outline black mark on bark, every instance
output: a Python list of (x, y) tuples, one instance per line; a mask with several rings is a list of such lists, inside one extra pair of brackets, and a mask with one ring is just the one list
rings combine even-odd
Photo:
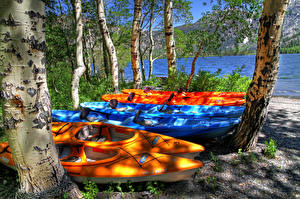
[(23, 80), (24, 84), (28, 84), (32, 81), (28, 80), (24, 80), (24, 82)]
[(35, 126), (31, 127), (33, 128), (35, 128), (42, 129), (46, 124), (46, 123), (37, 118), (33, 120), (33, 123), (37, 125)]
[(4, 119), (4, 123), (3, 124), (6, 129), (14, 129), (16, 128), (16, 124), (17, 124), (23, 121), (22, 119), (16, 119), (13, 117), (9, 118), (11, 119)]
[(31, 36), (29, 40), (30, 48), (43, 52), (47, 51), (46, 50), (46, 45), (45, 41), (44, 41), (40, 43), (39, 44), (37, 39), (36, 41), (34, 36)]
[[(261, 70), (261, 73), (264, 75), (269, 72), (268, 66), (266, 66), (262, 69), (264, 70)], [(266, 63), (266, 65), (269, 64), (271, 63)]]
[(16, 89), (19, 90), (24, 91), (25, 87), (23, 86), (17, 86)]
[(0, 24), (8, 26), (16, 26), (20, 25), (20, 22), (15, 21), (12, 15), (13, 14), (9, 14), (9, 16), (7, 20), (3, 19), (0, 21)]
[(44, 65), (45, 65), (46, 61), (46, 58), (44, 56), (41, 60), (41, 64)]
[(29, 67), (32, 67), (33, 61), (31, 60), (30, 59), (27, 63)]
[(7, 32), (3, 35), (5, 35), (4, 39), (1, 41), (5, 42), (8, 42), (12, 40), (11, 37), (10, 32)]
[(40, 14), (39, 12), (29, 11), (25, 12), (25, 14), (26, 14), (32, 19), (36, 17), (37, 18), (45, 19), (45, 16)]
[(35, 94), (36, 95), (37, 92), (36, 89), (32, 88), (28, 88), (27, 91), (27, 92), (32, 98)]
[(22, 59), (22, 57), (20, 53), (17, 53), (16, 56), (19, 61), (23, 60)]

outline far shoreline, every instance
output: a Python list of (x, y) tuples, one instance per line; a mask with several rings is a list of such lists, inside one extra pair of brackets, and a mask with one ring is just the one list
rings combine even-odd
[(300, 96), (296, 96), (284, 95), (272, 95), (272, 98), (281, 98), (294, 99), (299, 99), (300, 101)]

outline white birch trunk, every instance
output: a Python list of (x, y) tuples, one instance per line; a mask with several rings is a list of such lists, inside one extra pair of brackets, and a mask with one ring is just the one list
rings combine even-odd
[[(84, 38), (86, 53), (86, 64), (87, 62), (86, 73), (89, 80), (91, 76), (91, 69), (92, 63), (90, 55), (91, 55), (90, 53), (91, 45), (90, 41), (91, 39), (89, 34), (84, 36), (85, 40)], [(89, 31), (88, 29), (87, 31)]]
[(70, 191), (73, 198), (81, 198), (82, 196), (76, 185), (70, 181), (68, 175), (60, 163), (54, 144), (51, 131), (51, 103), (46, 80), (45, 57), (45, 52), (46, 48), (44, 27), (45, 23), (45, 13), (43, 1), (38, 0), (24, 1), (1, 0), (0, 9), (0, 42), (1, 40), (0, 50), (1, 92), (3, 115), (3, 122), (5, 130), (19, 177), (20, 187), (18, 192), (15, 198), (53, 198), (63, 197), (64, 193)]
[(76, 31), (77, 35), (76, 42), (76, 57), (77, 67), (74, 71), (73, 73), (72, 84), (72, 95), (73, 105), (73, 109), (78, 109), (79, 107), (79, 85), (81, 76), (83, 75), (86, 69), (84, 64), (83, 57), (83, 46), (82, 42), (83, 30), (83, 26), (81, 12), (81, 0), (75, 0), (75, 4), (74, 7), (75, 11)]
[(176, 53), (175, 48), (174, 29), (173, 25), (172, 8), (172, 4), (173, 4), (172, 0), (165, 0), (164, 15), (164, 20), (165, 36), (167, 52), (168, 66), (168, 76), (172, 78), (171, 76), (173, 75), (177, 68), (176, 63)]
[(134, 10), (134, 14), (132, 30), (131, 49), (131, 65), (133, 72), (133, 77), (134, 83), (133, 87), (136, 88), (140, 88), (142, 83), (141, 70), (139, 65), (140, 61), (139, 48), (139, 37), (141, 13), (142, 0), (135, 0)]
[(98, 15), (99, 21), (100, 29), (102, 36), (105, 41), (105, 44), (108, 51), (111, 67), (113, 83), (114, 87), (115, 93), (118, 93), (119, 91), (118, 85), (119, 83), (119, 77), (118, 79), (119, 73), (118, 64), (116, 51), (113, 43), (111, 38), (106, 24), (106, 20), (104, 6), (103, 0), (97, 0)]
[(148, 80), (150, 80), (152, 76), (153, 70), (153, 57), (154, 43), (153, 34), (152, 30), (153, 24), (155, 20), (153, 17), (154, 8), (153, 8), (154, 6), (152, 1), (151, 3), (150, 12), (150, 16), (149, 33), (150, 46), (149, 51), (149, 71)]

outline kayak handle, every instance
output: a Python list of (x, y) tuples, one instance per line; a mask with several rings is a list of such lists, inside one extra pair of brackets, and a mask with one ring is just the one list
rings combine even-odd
[(137, 123), (137, 120), (139, 116), (142, 111), (141, 110), (137, 110), (137, 111), (133, 120), (134, 123)]
[(131, 102), (133, 99), (135, 95), (135, 93), (134, 92), (130, 92), (128, 96), (127, 100)]
[(80, 119), (81, 119), (87, 120), (87, 117), (90, 112), (94, 112), (102, 114), (104, 114), (107, 119), (109, 119), (109, 117), (111, 114), (103, 112), (90, 109), (91, 108), (82, 107), (80, 115)]

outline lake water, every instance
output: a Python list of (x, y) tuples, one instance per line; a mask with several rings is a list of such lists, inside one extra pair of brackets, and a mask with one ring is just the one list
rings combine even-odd
[[(282, 54), (280, 57), (279, 73), (275, 89), (273, 95), (287, 96), (300, 97), (300, 54)], [(195, 75), (200, 69), (203, 70), (213, 72), (217, 71), (219, 68), (222, 69), (221, 76), (227, 73), (230, 73), (239, 66), (245, 65), (245, 67), (242, 71), (240, 75), (249, 76), (252, 78), (255, 66), (255, 55), (246, 55), (244, 56), (233, 56), (211, 57), (198, 58), (196, 65), (196, 70)], [(168, 73), (167, 60), (165, 59), (159, 59), (154, 62), (153, 74), (157, 76), (161, 76), (165, 77)], [(181, 58), (177, 60), (178, 69), (179, 68), (185, 67), (187, 73), (190, 73), (191, 66), (193, 58)], [(133, 76), (130, 63), (125, 69), (125, 79), (130, 80)], [(145, 60), (145, 66), (146, 76), (148, 76), (149, 63), (148, 60)]]

